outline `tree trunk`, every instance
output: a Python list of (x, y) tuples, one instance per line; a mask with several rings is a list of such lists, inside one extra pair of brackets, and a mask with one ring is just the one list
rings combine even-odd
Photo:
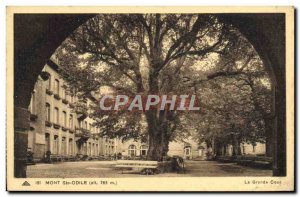
[(226, 156), (227, 152), (226, 148), (227, 150), (227, 145), (225, 143), (223, 147), (224, 151), (223, 155)]
[[(149, 146), (147, 158), (149, 160), (162, 161), (163, 157), (167, 155), (169, 142), (168, 131), (168, 127), (166, 115), (168, 112), (164, 110), (162, 112), (158, 109), (153, 109), (145, 112), (148, 126), (149, 144)], [(155, 59), (157, 58), (152, 58), (152, 61), (149, 62), (151, 68), (149, 74), (149, 93), (152, 94), (159, 94), (158, 77), (159, 73), (158, 68), (162, 67), (161, 66), (160, 63)], [(157, 57), (161, 57), (157, 53)]]
[(219, 140), (215, 140), (215, 153), (216, 157), (222, 156), (222, 149), (223, 147)]
[(157, 126), (154, 128), (150, 126), (149, 131), (149, 147), (148, 154), (147, 156), (148, 160), (162, 161), (163, 156), (166, 156), (168, 151), (169, 140), (167, 138), (166, 140), (166, 135), (167, 131), (163, 130), (165, 129), (164, 127), (160, 125), (161, 126)]
[(236, 147), (235, 138), (234, 134), (231, 134), (231, 138), (232, 150), (232, 156), (236, 156)]
[(232, 156), (242, 155), (241, 154), (240, 140), (238, 139), (237, 138), (233, 133), (231, 136), (232, 140), (232, 144), (233, 148)]
[(164, 119), (161, 120), (156, 113), (156, 110), (146, 111), (146, 116), (148, 125), (149, 145), (148, 153), (147, 158), (149, 160), (161, 161), (163, 157), (167, 155), (169, 143), (168, 130), (169, 129)]

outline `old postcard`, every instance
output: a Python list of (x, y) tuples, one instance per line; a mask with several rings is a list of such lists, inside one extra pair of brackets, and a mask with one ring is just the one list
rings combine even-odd
[(7, 191), (177, 191), (184, 192), (193, 191), (294, 191), (294, 7), (7, 7)]

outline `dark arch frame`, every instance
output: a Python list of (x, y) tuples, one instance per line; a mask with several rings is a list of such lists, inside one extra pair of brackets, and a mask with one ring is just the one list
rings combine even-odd
[[(29, 128), (29, 113), (27, 109), (30, 102), (30, 96), (37, 78), (40, 74), (45, 64), (50, 57), (63, 40), (79, 26), (96, 14), (14, 14), (14, 80), (14, 119), (14, 135), (15, 146), (24, 147), (23, 151), (19, 149), (14, 148), (15, 164), (15, 177), (26, 177), (26, 156), (27, 136), (26, 132)], [(274, 159), (273, 176), (286, 176), (286, 111), (285, 107), (286, 101), (286, 91), (285, 86), (286, 82), (285, 75), (285, 14), (271, 14), (217, 14), (217, 17), (225, 23), (233, 24), (249, 41), (254, 47), (267, 67), (273, 83), (275, 99), (274, 104), (275, 117), (274, 118), (275, 130), (273, 131), (274, 149), (273, 159)]]

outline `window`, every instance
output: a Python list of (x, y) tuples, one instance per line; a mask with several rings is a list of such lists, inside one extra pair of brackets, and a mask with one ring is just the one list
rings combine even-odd
[(73, 140), (71, 137), (69, 140), (69, 155), (73, 155)]
[(189, 156), (190, 154), (191, 147), (185, 147), (184, 150), (186, 156)]
[(48, 103), (46, 103), (46, 120), (48, 121), (52, 120), (50, 119), (51, 115), (50, 104)]
[(88, 145), (88, 155), (91, 156), (91, 142), (89, 142)]
[(59, 110), (56, 106), (54, 112), (54, 120), (56, 124), (59, 124)]
[(85, 142), (83, 147), (84, 155), (87, 155), (87, 143)]
[(59, 151), (58, 145), (59, 147), (59, 140), (58, 142), (59, 139), (57, 135), (54, 136), (53, 150), (53, 154), (58, 154), (58, 149)]
[(67, 115), (65, 111), (63, 111), (63, 126), (66, 127), (67, 125)]
[(128, 155), (132, 157), (134, 157), (136, 154), (136, 146), (134, 145), (130, 145), (128, 149)]
[(51, 90), (51, 75), (49, 75), (49, 77), (47, 81), (47, 89), (50, 90)]
[(63, 85), (62, 89), (61, 94), (62, 92), (62, 98), (65, 99), (66, 99), (66, 91)]
[(73, 129), (73, 116), (74, 115), (70, 114), (69, 121), (69, 125), (70, 129)]
[(74, 97), (75, 95), (75, 91), (74, 90), (70, 90), (70, 102), (73, 103), (74, 103), (75, 99)]
[(111, 146), (111, 154), (115, 153), (114, 152), (114, 146)]
[(58, 94), (59, 95), (60, 88), (59, 85), (59, 80), (55, 79), (55, 94)]
[(140, 148), (140, 155), (142, 156), (146, 156), (147, 155), (148, 147), (146, 145), (142, 145)]
[(95, 153), (97, 157), (99, 155), (98, 144), (96, 144), (96, 153)]
[(61, 146), (62, 151), (61, 149), (62, 155), (66, 155), (66, 137), (62, 137), (62, 145), (61, 143), (62, 147)]

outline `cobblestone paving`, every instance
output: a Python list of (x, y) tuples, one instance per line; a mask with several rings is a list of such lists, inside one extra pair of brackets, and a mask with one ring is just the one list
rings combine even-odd
[(85, 178), (126, 177), (141, 177), (146, 176), (161, 177), (198, 177), (225, 176), (269, 176), (273, 175), (271, 170), (254, 169), (249, 167), (241, 166), (231, 163), (220, 163), (213, 161), (186, 161), (186, 174), (168, 173), (162, 173), (154, 175), (142, 175), (135, 173), (128, 173), (122, 174), (120, 170), (115, 169), (115, 161), (86, 161), (84, 162), (68, 162), (52, 164), (40, 164), (28, 166), (27, 170), (27, 174), (28, 178)]

